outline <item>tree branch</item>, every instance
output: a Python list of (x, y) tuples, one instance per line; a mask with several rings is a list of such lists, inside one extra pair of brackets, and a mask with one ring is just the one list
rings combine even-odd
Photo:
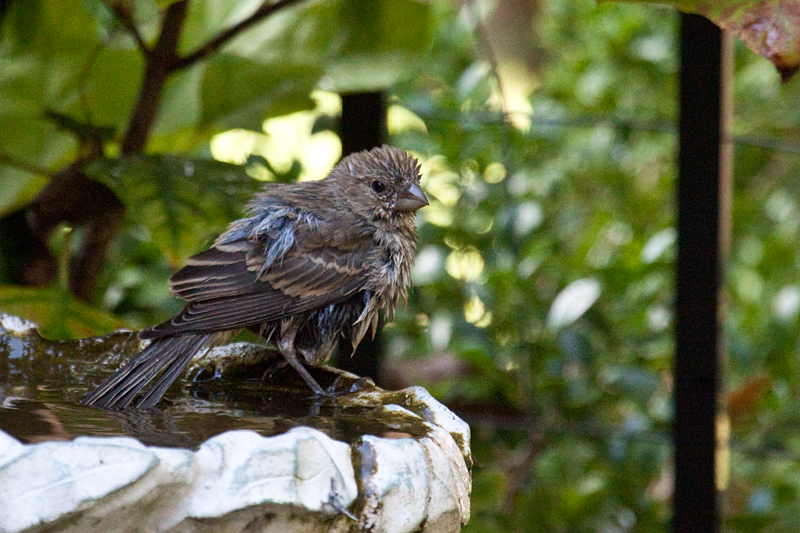
[(123, 26), (132, 36), (136, 42), (138, 47), (146, 57), (150, 54), (150, 50), (148, 47), (139, 31), (134, 19), (129, 5), (126, 2), (118, 1), (110, 5), (110, 9), (118, 20)]
[(135, 105), (131, 113), (131, 120), (121, 144), (121, 155), (125, 156), (138, 153), (143, 151), (157, 112), (163, 89), (170, 74), (176, 70), (179, 60), (177, 53), (178, 42), (186, 15), (188, 6), (187, 0), (181, 0), (170, 5), (165, 11), (159, 36), (154, 46), (146, 56), (145, 70)]
[(272, 13), (295, 4), (302, 0), (280, 0), (274, 3), (266, 0), (253, 14), (238, 23), (223, 31), (217, 35), (188, 55), (179, 59), (176, 70), (186, 68), (199, 61), (213, 54), (226, 43), (239, 34)]
[[(131, 120), (121, 144), (121, 156), (139, 153), (143, 151), (156, 115), (162, 92), (168, 78), (174, 72), (186, 68), (218, 51), (221, 46), (243, 31), (262, 20), (270, 14), (299, 2), (301, 0), (280, 0), (274, 3), (267, 0), (250, 16), (218, 34), (196, 50), (185, 57), (179, 57), (177, 53), (178, 42), (186, 15), (188, 6), (188, 0), (182, 0), (169, 5), (163, 16), (161, 31), (157, 41), (151, 50), (147, 48), (136, 31), (131, 30), (145, 54), (146, 60), (145, 70), (136, 102), (131, 114)], [(114, 10), (128, 28), (134, 28), (133, 21), (124, 8)]]

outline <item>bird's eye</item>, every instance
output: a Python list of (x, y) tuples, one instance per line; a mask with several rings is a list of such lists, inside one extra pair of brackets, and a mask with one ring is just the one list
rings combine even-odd
[(382, 193), (386, 190), (386, 186), (383, 182), (379, 180), (376, 180), (372, 182), (371, 187), (374, 192), (378, 194)]

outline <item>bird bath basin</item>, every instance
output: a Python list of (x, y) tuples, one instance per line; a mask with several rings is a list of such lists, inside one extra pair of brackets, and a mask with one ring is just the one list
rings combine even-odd
[(0, 532), (65, 531), (282, 531), (387, 531), (458, 531), (468, 520), (471, 464), (469, 427), (420, 387), (385, 392), (367, 380), (333, 369), (314, 369), (312, 373), (322, 386), (337, 391), (333, 398), (315, 401), (301, 378), (292, 369), (279, 369), (280, 356), (261, 346), (239, 343), (220, 347), (193, 361), (186, 377), (167, 394), (157, 410), (110, 412), (78, 405), (78, 400), (142, 347), (134, 332), (119, 332), (103, 337), (73, 341), (47, 341), (39, 335), (34, 325), (8, 315), (0, 315)]

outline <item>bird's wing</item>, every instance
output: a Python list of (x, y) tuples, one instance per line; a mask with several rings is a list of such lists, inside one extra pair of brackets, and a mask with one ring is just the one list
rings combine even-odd
[(181, 313), (170, 320), (142, 332), (142, 337), (149, 338), (192, 332), (198, 333), (234, 329), (268, 322), (344, 300), (366, 286), (368, 280), (367, 263), (369, 247), (348, 245), (347, 249), (331, 246), (309, 249), (297, 246), (263, 272), (264, 257), (263, 249), (248, 241), (237, 241), (216, 246), (191, 258), (184, 267), (170, 279), (171, 287), (176, 294), (190, 302)]
[(253, 251), (253, 243), (243, 240), (221, 245), (216, 245), (208, 250), (191, 257), (187, 261), (185, 266), (170, 278), (170, 285), (172, 292), (181, 298), (190, 302), (223, 297), (240, 295), (259, 288), (255, 286), (256, 274), (248, 269), (247, 260), (247, 255)]

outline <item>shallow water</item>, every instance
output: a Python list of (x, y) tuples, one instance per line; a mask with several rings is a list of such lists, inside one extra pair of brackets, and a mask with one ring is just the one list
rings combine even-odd
[(306, 385), (291, 368), (274, 369), (281, 359), (272, 352), (250, 345), (223, 354), (222, 359), (209, 359), (193, 365), (182, 379), (173, 386), (156, 409), (148, 410), (129, 409), (115, 412), (79, 405), (78, 400), (141, 348), (132, 332), (115, 333), (108, 336), (74, 341), (50, 341), (42, 338), (35, 330), (17, 331), (2, 328), (0, 322), (0, 428), (25, 443), (72, 439), (78, 436), (132, 436), (149, 445), (193, 448), (213, 436), (233, 429), (250, 429), (266, 436), (281, 434), (299, 425), (314, 427), (339, 440), (354, 442), (364, 434), (383, 436), (423, 436), (427, 430), (413, 417), (383, 411), (381, 398), (391, 403), (399, 393), (384, 393), (369, 382), (321, 369), (311, 371), (322, 386), (335, 392), (331, 398), (315, 399)]
[[(337, 407), (328, 402), (321, 404), (296, 398), (293, 403), (288, 395), (259, 409), (254, 405), (231, 409), (220, 403), (200, 400), (179, 399), (174, 403), (163, 408), (144, 411), (133, 409), (117, 412), (86, 407), (65, 399), (35, 400), (20, 398), (5, 398), (0, 409), (0, 428), (26, 444), (52, 440), (70, 440), (78, 436), (132, 436), (149, 445), (193, 448), (209, 438), (229, 430), (251, 429), (265, 436), (281, 434), (296, 426), (311, 426), (338, 440), (352, 442), (364, 434), (384, 435), (387, 431), (396, 432), (375, 420), (371, 425), (367, 420), (369, 408)], [(406, 433), (413, 434), (417, 432), (414, 428), (406, 428)]]

